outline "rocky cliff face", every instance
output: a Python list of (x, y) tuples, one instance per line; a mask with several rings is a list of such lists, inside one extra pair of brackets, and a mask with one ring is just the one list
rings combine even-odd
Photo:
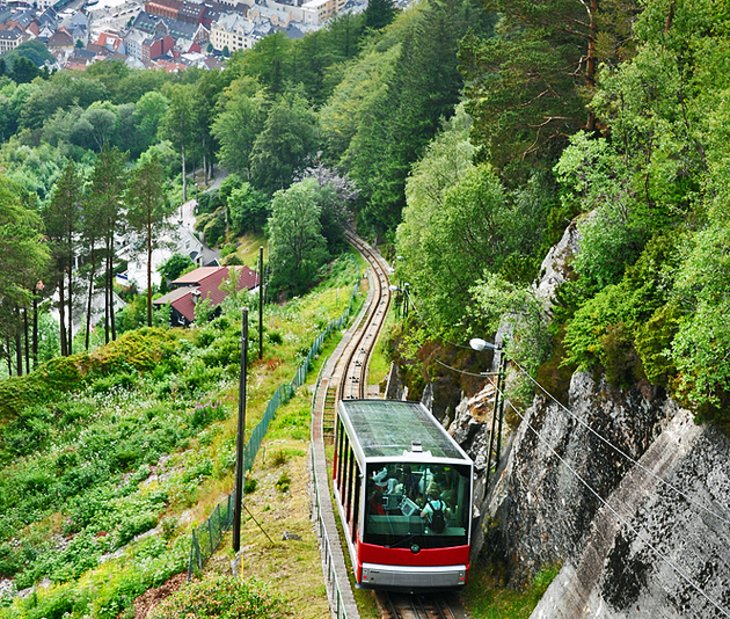
[[(542, 394), (537, 396), (506, 443), (498, 473), (485, 494), (483, 480), (494, 393), (488, 390), (460, 404), (448, 429), (474, 459), (482, 476), (476, 492), (484, 517), (476, 543), (484, 559), (500, 563), (514, 586), (525, 582), (544, 566), (563, 566), (532, 617), (573, 619), (583, 617), (730, 617), (730, 440), (713, 428), (695, 425), (690, 414), (658, 390), (644, 383), (625, 390), (610, 386), (601, 378), (578, 372), (572, 377), (566, 407)], [(541, 280), (533, 287), (549, 313), (554, 291), (568, 274), (568, 257), (577, 249), (577, 231), (572, 226), (543, 264)]]
[(730, 605), (730, 441), (713, 429), (696, 426), (687, 411), (678, 408), (675, 403), (648, 389), (615, 390), (585, 374), (575, 374), (571, 386), (569, 407), (574, 417), (556, 403), (540, 398), (525, 413), (497, 482), (490, 492), (486, 506), (488, 531), (482, 553), (502, 560), (515, 585), (528, 579), (545, 565), (564, 565), (533, 617), (722, 617)]
[(673, 413), (662, 432), (644, 453), (637, 465), (630, 468), (594, 516), (579, 548), (566, 554), (563, 568), (533, 613), (532, 617), (574, 619), (593, 617), (620, 618), (727, 617), (730, 610), (730, 475), (730, 441), (713, 429), (695, 425), (688, 412), (668, 404), (667, 411)]

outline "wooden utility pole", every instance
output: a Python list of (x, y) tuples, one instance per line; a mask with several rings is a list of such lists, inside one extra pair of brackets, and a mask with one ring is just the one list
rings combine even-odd
[(241, 527), (241, 520), (243, 504), (243, 481), (245, 465), (244, 459), (245, 453), (244, 447), (246, 400), (247, 358), (248, 338), (248, 307), (242, 309), (242, 329), (240, 363), (239, 386), (238, 427), (237, 437), (235, 483), (234, 499), (233, 538), (233, 550), (237, 553), (240, 549)]
[(258, 307), (259, 311), (258, 316), (258, 329), (259, 359), (262, 359), (263, 355), (263, 276), (262, 278), (263, 270), (263, 256), (264, 250), (263, 246), (260, 246), (259, 253), (259, 264), (257, 276), (259, 288), (259, 297), (258, 301), (259, 303)]

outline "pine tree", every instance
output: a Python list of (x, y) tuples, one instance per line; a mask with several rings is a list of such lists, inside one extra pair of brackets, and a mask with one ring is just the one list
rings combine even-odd
[(79, 176), (74, 162), (69, 162), (65, 167), (54, 188), (50, 202), (44, 212), (44, 219), (53, 254), (55, 265), (55, 282), (59, 292), (60, 340), (62, 355), (70, 355), (73, 351), (73, 275), (76, 253), (76, 237), (81, 211), (80, 200), (81, 196)]
[(161, 226), (171, 211), (163, 190), (164, 176), (164, 171), (158, 159), (154, 156), (146, 161), (142, 161), (132, 173), (126, 190), (126, 201), (128, 209), (128, 219), (132, 228), (144, 236), (147, 254), (147, 325), (152, 326), (152, 253), (159, 238)]
[(369, 0), (365, 13), (365, 27), (372, 29), (380, 29), (391, 23), (394, 17), (395, 11), (394, 5), (392, 0)]

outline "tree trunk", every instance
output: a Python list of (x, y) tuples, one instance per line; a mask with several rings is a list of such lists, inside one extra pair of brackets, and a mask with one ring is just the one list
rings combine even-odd
[(109, 245), (108, 236), (107, 234), (106, 246), (107, 250), (105, 258), (104, 269), (104, 321), (105, 343), (109, 343), (109, 332), (110, 314), (109, 309), (110, 305), (109, 280), (109, 273), (110, 269), (109, 264)]
[(23, 376), (23, 361), (22, 346), (21, 333), (20, 312), (20, 308), (16, 306), (14, 312), (15, 310), (15, 350), (17, 374), (19, 376)]
[[(592, 94), (595, 89), (596, 51), (597, 24), (596, 22), (598, 10), (598, 0), (590, 0), (589, 25), (588, 41), (586, 59), (586, 69), (585, 78), (588, 91)], [(586, 125), (586, 131), (594, 131), (596, 127), (596, 115), (589, 107)]]
[(27, 308), (23, 308), (23, 315), (24, 337), (24, 345), (26, 374), (30, 373), (30, 362), (29, 339), (29, 329), (28, 312)]
[(8, 369), (8, 376), (12, 376), (13, 374), (12, 358), (11, 353), (10, 339), (7, 335), (5, 341), (5, 357)]
[(68, 260), (69, 258), (68, 267), (68, 288), (67, 292), (68, 302), (68, 319), (67, 342), (68, 353), (70, 356), (73, 352), (73, 272), (73, 255), (69, 253)]
[(111, 338), (113, 342), (116, 338), (115, 315), (114, 301), (113, 292), (114, 294), (113, 286), (115, 278), (114, 275), (114, 244), (113, 231), (110, 245), (109, 266), (109, 312), (110, 320)]
[(204, 185), (207, 184), (207, 160), (205, 147), (205, 143), (203, 142), (202, 166), (203, 172), (203, 181)]
[(37, 366), (38, 360), (38, 293), (35, 289), (33, 296), (33, 332), (32, 343), (33, 365), (34, 370)]
[(182, 178), (182, 193), (183, 191), (182, 198), (183, 202), (187, 202), (187, 190), (186, 169), (186, 165), (185, 152), (184, 147), (181, 150), (181, 156)]
[(85, 350), (89, 351), (90, 340), (91, 318), (92, 308), (93, 288), (95, 273), (95, 257), (93, 245), (94, 241), (92, 238), (92, 245), (90, 257), (91, 263), (91, 269), (89, 277), (89, 281), (87, 301), (86, 323), (85, 342)]
[(62, 272), (58, 283), (59, 285), (59, 305), (58, 303), (59, 311), (60, 335), (60, 340), (61, 356), (67, 356), (68, 352), (67, 343), (66, 322), (65, 313), (66, 304), (64, 287), (65, 283), (64, 273)]
[(147, 220), (146, 224), (147, 228), (147, 325), (152, 327), (152, 231), (151, 210), (148, 208), (147, 215)]
[(673, 0), (670, 4), (669, 9), (667, 15), (665, 19), (664, 32), (668, 33), (672, 26), (675, 9), (675, 3)]

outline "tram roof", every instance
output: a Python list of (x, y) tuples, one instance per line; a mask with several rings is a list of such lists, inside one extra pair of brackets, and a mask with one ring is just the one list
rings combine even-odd
[(402, 457), (404, 452), (410, 452), (414, 441), (420, 441), (423, 452), (430, 452), (432, 457), (464, 460), (468, 458), (442, 426), (423, 405), (416, 401), (379, 400), (340, 400), (340, 413), (345, 421), (355, 433), (354, 439), (359, 443), (365, 458), (386, 457)]

